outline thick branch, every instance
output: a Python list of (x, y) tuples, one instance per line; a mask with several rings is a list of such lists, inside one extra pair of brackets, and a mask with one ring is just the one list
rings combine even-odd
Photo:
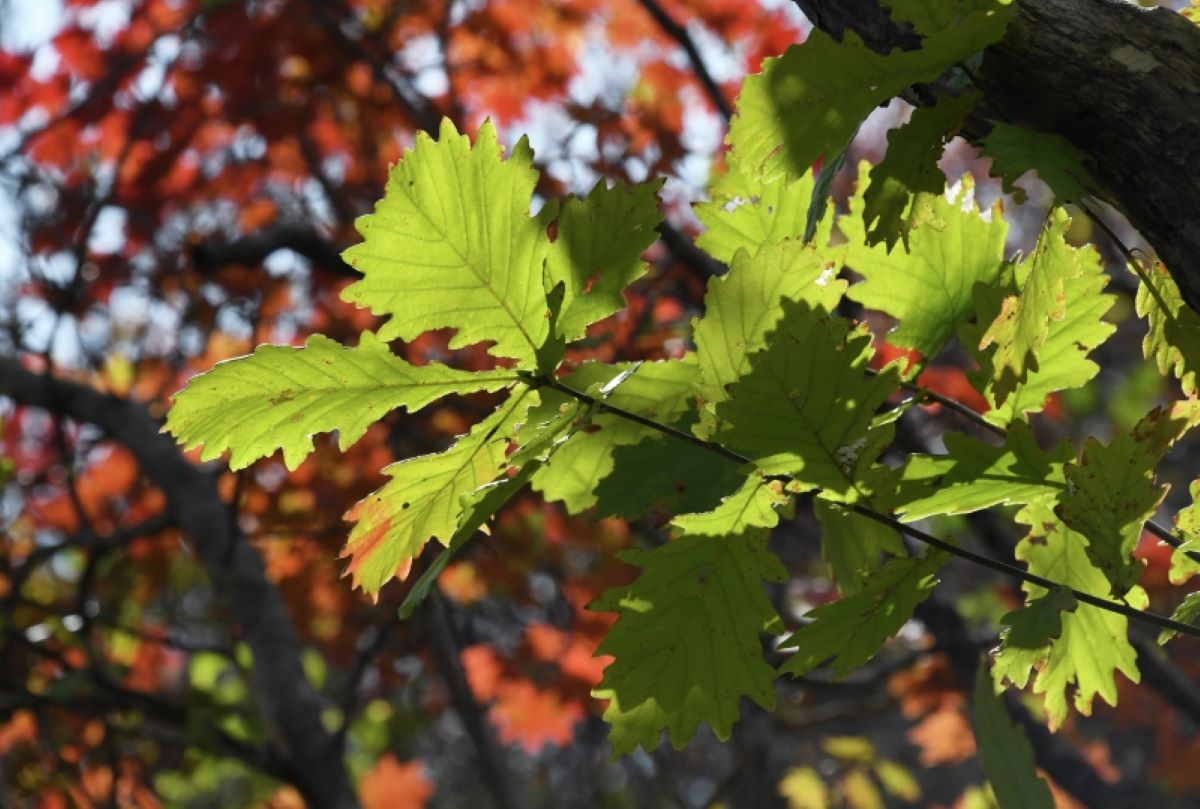
[(132, 452), (147, 476), (167, 495), (167, 515), (183, 530), (219, 593), (225, 595), (253, 655), (256, 698), (274, 733), (276, 746), (282, 751), (291, 783), (302, 793), (311, 808), (349, 809), (359, 806), (335, 738), (323, 726), (320, 718), (324, 703), (304, 674), (300, 658), (301, 645), (278, 589), (267, 577), (262, 558), (237, 528), (227, 505), (220, 499), (214, 477), (190, 464), (143, 406), (70, 382), (51, 378), (29, 371), (12, 358), (0, 358), (0, 396), (94, 425)]

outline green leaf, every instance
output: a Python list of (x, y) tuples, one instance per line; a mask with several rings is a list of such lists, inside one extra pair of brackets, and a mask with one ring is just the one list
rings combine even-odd
[(1148, 332), (1143, 342), (1143, 354), (1148, 359), (1153, 359), (1162, 373), (1173, 375), (1179, 382), (1185, 395), (1194, 398), (1200, 391), (1197, 381), (1200, 370), (1200, 316), (1184, 303), (1177, 286), (1161, 263), (1155, 262), (1150, 267), (1142, 266), (1147, 278), (1139, 286), (1136, 301), (1136, 312), (1147, 320)]
[(999, 405), (1020, 385), (1025, 383), (1029, 374), (1040, 369), (1039, 355), (1050, 331), (1051, 322), (1063, 321), (1066, 315), (1067, 285), (1074, 286), (1081, 277), (1094, 276), (1100, 270), (1099, 252), (1091, 245), (1080, 249), (1070, 247), (1063, 238), (1072, 221), (1062, 208), (1052, 211), (1050, 222), (1041, 234), (1031, 260), (1015, 268), (1020, 293), (1006, 298), (999, 313), (980, 341), (981, 350), (994, 342), (997, 347), (991, 359), (993, 378), (992, 392)]
[[(661, 437), (660, 433), (615, 414), (597, 413), (592, 418), (588, 429), (577, 431), (557, 449), (533, 480), (533, 487), (549, 501), (562, 501), (571, 513), (579, 513), (597, 503), (597, 488), (615, 469), (614, 452), (618, 448)], [(690, 355), (685, 359), (642, 363), (635, 367), (628, 363), (612, 365), (597, 363), (584, 364), (560, 381), (578, 391), (607, 382), (623, 372), (632, 371), (607, 399), (607, 403), (667, 425), (677, 422), (692, 409), (693, 387), (697, 378), (697, 367), (694, 357)], [(542, 389), (542, 403), (531, 415), (530, 424), (573, 406), (573, 400), (558, 391)]]
[[(888, 335), (889, 343), (914, 349), (926, 357), (934, 357), (954, 335), (957, 325), (973, 312), (975, 284), (990, 284), (998, 280), (1004, 268), (1004, 249), (1007, 225), (998, 208), (993, 208), (989, 222), (972, 204), (968, 210), (963, 209), (963, 195), (974, 194), (969, 181), (964, 181), (959, 197), (951, 202), (941, 195), (923, 197), (922, 207), (912, 218), (907, 252), (898, 248), (889, 252), (882, 246), (868, 247), (863, 229), (864, 202), (860, 194), (851, 199), (849, 213), (839, 219), (838, 225), (851, 244), (846, 263), (866, 280), (850, 287), (847, 297), (896, 318), (900, 325)], [(864, 164), (860, 165), (859, 190), (868, 189)]]
[[(793, 181), (781, 177), (768, 181), (754, 179), (745, 169), (738, 153), (730, 151), (726, 173), (712, 184), (709, 201), (695, 205), (695, 214), (707, 229), (696, 239), (696, 244), (716, 259), (729, 264), (740, 249), (754, 256), (763, 245), (779, 243), (787, 239), (800, 239), (805, 232), (808, 209), (814, 190), (814, 178), (811, 170)], [(819, 247), (828, 243), (832, 228), (832, 219), (825, 219), (814, 243)]]
[[(1184, 599), (1172, 614), (1171, 619), (1186, 624), (1192, 624), (1200, 614), (1200, 592), (1187, 593)], [(1158, 644), (1162, 645), (1168, 642), (1178, 634), (1175, 630), (1163, 629), (1157, 639)]]
[(997, 374), (992, 364), (993, 352), (978, 349), (984, 330), (999, 314), (1006, 294), (1017, 294), (1015, 283), (976, 289), (977, 324), (960, 326), (960, 339), (981, 368), (969, 375), (992, 407), (983, 417), (996, 425), (1005, 426), (1043, 408), (1050, 393), (1083, 386), (1097, 375), (1100, 366), (1086, 357), (1115, 333), (1116, 327), (1104, 319), (1116, 297), (1103, 293), (1108, 277), (1099, 262), (1087, 262), (1084, 271), (1065, 286), (1066, 296), (1065, 316), (1060, 320), (1050, 320), (1044, 343), (1037, 354), (1037, 370), (1026, 369), (1026, 376), (1005, 399), (1003, 406), (998, 405), (994, 387)]
[[(1068, 695), (1072, 695), (1075, 709), (1085, 715), (1090, 714), (1093, 700), (1097, 695), (1111, 706), (1116, 704), (1118, 693), (1114, 675), (1119, 671), (1136, 683), (1139, 679), (1135, 652), (1128, 639), (1128, 621), (1124, 616), (1081, 603), (1075, 611), (1061, 613), (1062, 633), (1051, 644), (1050, 649), (1037, 673), (1033, 688), (1035, 694), (1044, 695), (1045, 706), (1052, 728), (1060, 727), (1068, 713)], [(1031, 527), (1030, 533), (1016, 546), (1016, 558), (1026, 563), (1030, 572), (1082, 592), (1104, 593), (1109, 585), (1104, 573), (1091, 562), (1086, 551), (1087, 540), (1061, 523), (1046, 503), (1027, 506), (1017, 516), (1018, 521)], [(1032, 599), (1044, 595), (1046, 589), (1027, 583), (1023, 588)], [(1127, 600), (1137, 593), (1126, 594)]]
[(1099, 187), (1087, 166), (1089, 158), (1060, 135), (1039, 132), (996, 121), (990, 133), (980, 140), (983, 156), (992, 158), (991, 173), (1002, 178), (1005, 192), (1017, 194), (1018, 201), (1024, 201), (1024, 192), (1014, 186), (1014, 182), (1028, 171), (1035, 170), (1040, 178), (1051, 188), (1058, 202), (1078, 202), (1096, 193), (1092, 190)]
[(944, 70), (1002, 37), (1011, 12), (1006, 0), (995, 0), (979, 5), (952, 26), (926, 37), (919, 50), (880, 54), (865, 46), (856, 34), (847, 32), (840, 43), (819, 30), (813, 30), (803, 44), (791, 46), (781, 57), (764, 60), (762, 73), (746, 77), (726, 141), (741, 154), (750, 174), (769, 180), (783, 174), (794, 179), (803, 176), (820, 156), (831, 158), (846, 146), (865, 117), (880, 104), (897, 95), (912, 84), (935, 81)]
[(906, 552), (903, 543), (894, 529), (818, 497), (813, 503), (814, 513), (821, 527), (821, 553), (832, 569), (834, 579), (842, 596), (848, 596), (859, 592), (884, 563), (884, 553), (902, 557)]
[(965, 514), (1003, 504), (1022, 504), (1055, 500), (1065, 489), (1064, 465), (1071, 460), (1071, 447), (1065, 442), (1049, 452), (1042, 451), (1027, 424), (1018, 421), (1012, 425), (1002, 446), (994, 446), (957, 433), (947, 433), (944, 438), (947, 454), (939, 456), (913, 455), (899, 473), (893, 504), (901, 518), (909, 522), (936, 515)]
[(413, 559), (419, 554), (427, 541), (435, 538), (447, 546), (463, 522), (464, 498), (500, 477), (508, 467), (506, 452), (517, 429), (538, 396), (528, 389), (522, 389), (448, 449), (440, 453), (421, 456), (390, 465), (383, 470), (392, 479), (358, 503), (347, 513), (346, 518), (355, 522), (341, 556), (351, 558), (346, 572), (352, 575), (354, 583), (373, 596), (392, 577), (407, 577)]
[(756, 474), (746, 479), (737, 491), (725, 498), (715, 509), (702, 513), (680, 515), (671, 520), (674, 526), (689, 535), (719, 537), (739, 534), (751, 527), (772, 528), (778, 523), (778, 509), (788, 503), (789, 499), (780, 482), (767, 480)]
[(669, 437), (648, 437), (632, 445), (616, 447), (612, 455), (614, 471), (601, 481), (595, 491), (597, 516), (641, 517), (655, 511), (676, 514), (711, 509), (746, 477), (741, 465), (721, 458), (698, 446)]
[(868, 230), (866, 242), (871, 245), (883, 242), (889, 251), (893, 249), (898, 239), (903, 239), (907, 248), (911, 228), (918, 209), (915, 199), (920, 194), (941, 195), (945, 188), (946, 177), (938, 166), (946, 141), (955, 134), (982, 97), (978, 92), (958, 96), (943, 96), (934, 106), (917, 108), (907, 123), (888, 132), (886, 156), (870, 170), (870, 180), (863, 194), (863, 213), (865, 226)]
[(796, 653), (783, 664), (780, 671), (800, 677), (830, 659), (835, 678), (842, 678), (870, 660), (880, 649), (886, 640), (897, 632), (911, 617), (916, 607), (928, 597), (937, 583), (936, 573), (949, 558), (944, 552), (932, 551), (920, 559), (901, 558), (891, 560), (856, 593), (816, 608), (805, 617), (812, 620), (780, 645), (784, 649), (796, 648)]
[(973, 703), (974, 728), (981, 759), (1000, 809), (1053, 809), (1055, 803), (1048, 785), (1037, 773), (1033, 750), (1023, 729), (1014, 723), (1003, 701), (993, 690), (992, 681), (982, 664), (977, 673)]
[(746, 695), (768, 710), (774, 706), (774, 671), (763, 659), (760, 635), (765, 628), (779, 620), (761, 585), (764, 580), (781, 582), (787, 573), (766, 546), (767, 532), (760, 528), (732, 537), (685, 536), (649, 551), (636, 550), (623, 553), (622, 558), (643, 570), (631, 586), (608, 590), (590, 609), (619, 612), (620, 617), (596, 652), (614, 656), (593, 696), (610, 701), (603, 718), (612, 725), (610, 739), (614, 755), (632, 752), (639, 744), (648, 751), (656, 746), (662, 729), (668, 729), (673, 746), (681, 747), (695, 732), (700, 722), (707, 722), (719, 738), (727, 739), (739, 714), (740, 699)]
[(1019, 688), (1024, 688), (1034, 668), (1041, 666), (1049, 655), (1052, 642), (1062, 635), (1062, 613), (1074, 611), (1078, 605), (1070, 589), (1057, 587), (1036, 598), (1029, 598), (1025, 606), (1002, 617), (1000, 622), (1007, 627), (1000, 635), (1002, 644), (995, 656), (992, 673), (997, 686), (1007, 680)]
[(481, 125), (475, 146), (444, 119), (437, 142), (418, 132), (415, 145), (391, 170), (385, 194), (372, 213), (355, 222), (365, 241), (346, 250), (343, 258), (365, 276), (342, 291), (343, 300), (390, 317), (380, 329), (380, 338), (411, 340), (428, 330), (450, 327), (457, 330), (449, 345), (453, 349), (479, 342), (493, 341), (489, 350), (494, 356), (516, 359), (521, 367), (533, 367), (537, 350), (549, 336), (548, 310), (543, 280), (543, 265), (549, 243), (543, 226), (528, 214), (538, 174), (532, 165), (532, 154), (524, 138), (506, 161), (490, 120)]
[(407, 620), (428, 596), (440, 575), (464, 544), (526, 484), (540, 465), (536, 460), (524, 465), (517, 474), (511, 477), (504, 477), (462, 497), (463, 514), (460, 523), (444, 549), (419, 576), (405, 597), (398, 610), (399, 620)]
[(416, 367), (390, 352), (386, 344), (369, 331), (363, 333), (358, 347), (348, 348), (319, 334), (311, 336), (303, 347), (263, 345), (248, 356), (219, 363), (211, 370), (192, 378), (185, 389), (175, 394), (164, 428), (188, 449), (203, 443), (202, 460), (211, 460), (231, 449), (230, 467), (236, 471), (282, 448), (286, 466), (293, 470), (313, 450), (312, 435), (338, 430), (340, 449), (345, 450), (363, 435), (370, 425), (392, 409), (401, 407), (414, 411), (448, 394), (499, 390), (517, 380), (511, 371), (464, 372), (436, 363)]
[(1156, 485), (1153, 469), (1173, 443), (1200, 420), (1200, 402), (1178, 402), (1170, 408), (1155, 408), (1129, 433), (1121, 433), (1107, 447), (1091, 436), (1086, 442), (1079, 462), (1068, 464), (1064, 470), (1068, 488), (1055, 511), (1066, 525), (1087, 538), (1087, 554), (1107, 576), (1114, 594), (1124, 594), (1138, 581), (1144, 563), (1132, 557), (1145, 523), (1153, 515), (1169, 487)]
[(705, 315), (695, 325), (699, 379), (695, 389), (697, 396), (706, 406), (698, 433), (703, 437), (711, 436), (719, 424), (713, 416), (716, 404), (729, 398), (727, 386), (737, 381), (749, 367), (748, 357), (765, 346), (767, 336), (784, 316), (784, 301), (800, 302), (813, 310), (832, 311), (846, 289), (846, 282), (836, 278), (841, 251), (825, 251), (790, 240), (777, 244), (765, 245), (755, 256), (741, 251), (734, 257), (729, 274), (710, 279), (705, 301)]
[(1190, 553), (1200, 553), (1200, 498), (1200, 480), (1195, 480), (1189, 488), (1192, 503), (1177, 513), (1174, 525), (1176, 533), (1184, 540), (1182, 544), (1173, 550), (1169, 575), (1170, 583), (1177, 585), (1182, 584), (1200, 572), (1200, 563), (1191, 558)]
[(658, 238), (655, 229), (661, 220), (656, 194), (664, 181), (656, 180), (626, 188), (619, 186), (608, 188), (602, 179), (585, 199), (571, 198), (564, 204), (557, 220), (557, 234), (546, 258), (547, 290), (562, 281), (565, 286), (565, 294), (558, 320), (560, 332), (568, 343), (584, 336), (588, 325), (602, 320), (625, 306), (623, 289), (646, 273), (647, 267), (640, 254)]
[(765, 348), (749, 357), (750, 371), (731, 387), (732, 399), (717, 405), (717, 415), (725, 424), (716, 437), (723, 443), (746, 454), (768, 475), (791, 475), (797, 487), (820, 488), (829, 496), (845, 498), (867, 496), (863, 476), (882, 449), (877, 439), (884, 431), (871, 429), (876, 410), (898, 386), (895, 365), (871, 377), (866, 372), (873, 351), (871, 334), (864, 326), (850, 331), (846, 321), (790, 303), (785, 306), (785, 315)]

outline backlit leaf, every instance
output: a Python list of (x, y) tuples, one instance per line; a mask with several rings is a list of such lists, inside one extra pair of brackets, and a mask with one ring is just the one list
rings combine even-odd
[(933, 551), (919, 559), (900, 558), (891, 560), (856, 593), (816, 608), (806, 615), (809, 622), (785, 641), (780, 648), (797, 650), (781, 667), (781, 672), (800, 677), (829, 660), (836, 678), (841, 678), (863, 665), (877, 653), (887, 639), (896, 633), (911, 617), (917, 606), (929, 596), (937, 582), (936, 573), (949, 557), (941, 551)]
[(783, 581), (787, 573), (767, 549), (765, 529), (752, 529), (741, 535), (721, 537), (687, 535), (649, 551), (626, 551), (621, 558), (643, 569), (632, 585), (607, 591), (591, 608), (618, 612), (621, 616), (596, 651), (614, 656), (593, 696), (610, 701), (603, 718), (611, 724), (610, 739), (614, 755), (631, 752), (639, 745), (648, 750), (655, 748), (663, 729), (668, 729), (672, 744), (678, 748), (694, 734), (700, 722), (707, 722), (719, 738), (728, 740), (743, 695), (768, 709), (774, 706), (774, 669), (763, 660), (760, 634), (779, 619), (761, 586), (763, 581)]
[(1136, 300), (1136, 312), (1147, 321), (1148, 332), (1143, 342), (1143, 354), (1148, 359), (1153, 359), (1162, 373), (1173, 375), (1179, 382), (1186, 396), (1196, 396), (1200, 391), (1197, 381), (1200, 370), (1200, 316), (1185, 304), (1175, 283), (1161, 263), (1156, 262), (1149, 266), (1142, 264), (1148, 280), (1140, 282)]
[(429, 540), (435, 539), (448, 546), (461, 524), (464, 511), (463, 498), (500, 477), (507, 470), (506, 451), (517, 428), (537, 399), (537, 395), (525, 389), (517, 393), (444, 452), (403, 460), (384, 469), (391, 479), (358, 503), (347, 514), (345, 518), (355, 523), (341, 555), (350, 559), (347, 570), (356, 585), (373, 595), (392, 577), (406, 578), (414, 559)]
[(992, 391), (997, 404), (1001, 404), (1020, 385), (1026, 382), (1029, 374), (1039, 370), (1041, 352), (1050, 332), (1051, 323), (1064, 321), (1067, 310), (1067, 287), (1077, 285), (1081, 277), (1094, 276), (1099, 270), (1099, 254), (1094, 247), (1072, 248), (1063, 238), (1071, 220), (1060, 207), (1052, 212), (1050, 221), (1041, 234), (1031, 259), (1015, 267), (1016, 279), (1020, 292), (1005, 299), (997, 316), (980, 341), (981, 350), (994, 342), (997, 346), (990, 362), (993, 381)]
[(946, 455), (937, 456), (913, 455), (898, 474), (895, 506), (899, 516), (906, 521), (913, 521), (936, 515), (965, 514), (1002, 504), (1019, 504), (1053, 501), (1066, 489), (1063, 466), (1072, 459), (1071, 449), (1065, 442), (1049, 452), (1041, 450), (1028, 426), (1017, 422), (1009, 432), (1003, 445), (997, 446), (956, 433), (945, 434)]
[(557, 234), (546, 258), (547, 288), (563, 281), (565, 293), (558, 319), (559, 331), (568, 342), (584, 337), (587, 326), (625, 307), (623, 289), (646, 273), (647, 267), (640, 254), (658, 238), (655, 228), (661, 220), (656, 196), (661, 180), (626, 188), (619, 185), (609, 188), (602, 182), (597, 184), (586, 198), (566, 200), (557, 219)]
[(959, 96), (943, 96), (934, 106), (917, 108), (907, 123), (889, 132), (887, 138), (888, 145), (885, 157), (871, 169), (868, 184), (863, 194), (863, 213), (868, 245), (883, 242), (887, 250), (893, 250), (898, 239), (902, 239), (907, 247), (911, 228), (918, 217), (915, 198), (920, 194), (941, 195), (946, 186), (946, 177), (937, 164), (947, 139), (954, 134), (981, 98), (977, 92)]
[[(1135, 651), (1128, 639), (1128, 619), (1121, 615), (1081, 603), (1074, 611), (1061, 613), (1062, 631), (1060, 637), (1051, 641), (1050, 649), (1036, 675), (1032, 691), (1044, 697), (1046, 711), (1053, 729), (1060, 726), (1067, 716), (1069, 704), (1084, 715), (1090, 715), (1093, 699), (1098, 696), (1110, 705), (1116, 705), (1118, 694), (1115, 674), (1119, 671), (1134, 682), (1139, 680)], [(1030, 572), (1083, 592), (1102, 594), (1109, 590), (1108, 578), (1088, 559), (1086, 538), (1063, 525), (1047, 504), (1037, 504), (1024, 508), (1016, 519), (1031, 527), (1029, 534), (1016, 546), (1016, 558), (1025, 562)], [(1027, 583), (1024, 588), (1029, 597), (1038, 598), (1046, 592), (1045, 588)]]
[(748, 357), (750, 369), (730, 390), (732, 399), (718, 404), (717, 414), (724, 424), (717, 437), (721, 442), (749, 456), (764, 473), (791, 475), (799, 488), (821, 488), (829, 497), (854, 498), (869, 495), (862, 478), (882, 448), (871, 434), (875, 411), (897, 387), (897, 373), (894, 365), (873, 377), (865, 372), (873, 352), (871, 335), (864, 327), (850, 331), (846, 321), (790, 304), (766, 348)]
[(237, 470), (282, 448), (286, 466), (293, 470), (313, 450), (312, 435), (337, 430), (343, 451), (360, 438), (369, 426), (389, 411), (399, 407), (414, 411), (448, 394), (499, 390), (517, 380), (511, 371), (464, 372), (436, 363), (416, 367), (394, 354), (372, 332), (363, 332), (358, 347), (347, 348), (321, 335), (312, 335), (303, 347), (262, 345), (251, 355), (217, 364), (211, 371), (195, 376), (174, 398), (165, 429), (187, 448), (203, 443), (202, 461), (216, 458), (230, 449), (230, 468)]
[(811, 309), (829, 312), (835, 307), (847, 285), (836, 277), (841, 254), (833, 251), (824, 251), (790, 240), (765, 247), (753, 256), (741, 251), (735, 256), (729, 274), (710, 280), (705, 300), (705, 315), (695, 325), (695, 337), (700, 376), (695, 391), (707, 411), (701, 422), (700, 434), (708, 437), (719, 422), (713, 416), (717, 404), (730, 398), (727, 387), (738, 380), (749, 367), (748, 356), (764, 347), (768, 336), (784, 316), (784, 301), (798, 302)]
[(548, 308), (543, 283), (543, 267), (549, 243), (542, 225), (528, 214), (537, 176), (528, 144), (522, 139), (506, 161), (491, 122), (482, 125), (474, 146), (446, 119), (436, 142), (423, 132), (416, 134), (416, 145), (391, 169), (385, 195), (372, 214), (361, 217), (355, 224), (365, 241), (348, 249), (342, 256), (365, 277), (344, 289), (342, 299), (389, 318), (380, 329), (381, 339), (412, 339), (429, 330), (450, 327), (457, 330), (449, 346), (455, 348), (491, 340), (491, 354), (514, 359), (529, 368), (549, 332)]
[[(896, 318), (900, 325), (887, 336), (891, 344), (915, 349), (930, 359), (954, 336), (957, 325), (973, 311), (975, 284), (992, 284), (1004, 269), (1004, 246), (1008, 225), (995, 207), (988, 221), (972, 204), (964, 211), (962, 194), (973, 193), (967, 183), (953, 202), (940, 195), (923, 197), (924, 207), (911, 218), (907, 251), (898, 247), (889, 252), (884, 246), (867, 247), (863, 224), (863, 200), (860, 194), (851, 199), (849, 213), (839, 219), (838, 226), (850, 241), (847, 264), (865, 280), (850, 287), (847, 297)], [(859, 190), (867, 189), (865, 166), (860, 167)]]

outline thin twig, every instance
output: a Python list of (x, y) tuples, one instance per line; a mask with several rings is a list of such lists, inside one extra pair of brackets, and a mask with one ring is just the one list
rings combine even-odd
[[(1195, 627), (1149, 611), (1144, 611), (1079, 590), (1003, 562), (965, 549), (861, 505), (848, 505), (850, 510), (888, 526), (911, 538), (955, 556), (1027, 583), (1049, 589), (1059, 587), (1069, 590), (1078, 601), (1117, 614), (1200, 639), (1200, 627)], [(743, 465), (754, 464), (753, 459), (719, 444), (706, 440), (607, 403), (555, 380), (542, 378), (530, 380), (530, 384), (548, 387), (595, 407), (602, 412), (608, 412), (648, 428), (691, 444), (711, 453)]]
[(732, 117), (733, 111), (728, 101), (709, 71), (692, 37), (685, 27), (674, 20), (656, 0), (639, 0), (640, 5), (648, 12), (662, 30), (683, 49), (697, 78), (711, 102), (727, 123)]

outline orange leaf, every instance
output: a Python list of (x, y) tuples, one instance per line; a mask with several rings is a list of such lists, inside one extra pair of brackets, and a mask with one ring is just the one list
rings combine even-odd
[(418, 761), (401, 762), (391, 753), (383, 755), (373, 768), (363, 778), (360, 785), (360, 795), (364, 809), (422, 809), (434, 792), (434, 788), (425, 774), (423, 764)]

